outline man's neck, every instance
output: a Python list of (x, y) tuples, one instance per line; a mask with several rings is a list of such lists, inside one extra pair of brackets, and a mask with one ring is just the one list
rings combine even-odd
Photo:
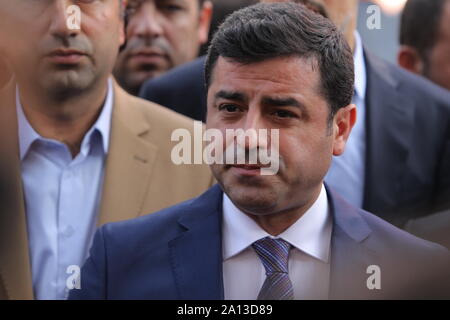
[(67, 145), (70, 150), (73, 158), (79, 153), (84, 136), (93, 125), (99, 116), (101, 112), (107, 93), (107, 81), (104, 84), (95, 86), (90, 90), (78, 95), (62, 101), (53, 98), (42, 92), (37, 92), (35, 87), (30, 90), (25, 86), (19, 86), (20, 90), (20, 98), (24, 113), (31, 125), (38, 134), (45, 138), (59, 141)]
[(346, 37), (348, 43), (353, 54), (355, 52), (356, 46), (356, 40), (355, 38), (354, 31), (351, 31), (351, 35), (350, 32)]

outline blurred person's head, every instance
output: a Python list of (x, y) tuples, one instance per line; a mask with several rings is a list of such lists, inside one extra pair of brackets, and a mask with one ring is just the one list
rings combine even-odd
[[(19, 0), (14, 1), (6, 0), (0, 0), (1, 13), (0, 28), (14, 34), (9, 36), (8, 41), (4, 50), (11, 67), (19, 84), (26, 89), (32, 88), (60, 100), (69, 99), (82, 93), (97, 90), (100, 86), (106, 88), (106, 80), (111, 74), (119, 47), (124, 42), (123, 19), (123, 4), (121, 0), (113, 1), (77, 1), (73, 11), (68, 11), (73, 2), (68, 0), (51, 0), (41, 1)], [(76, 16), (77, 8), (80, 12), (81, 20), (78, 28), (74, 18), (69, 23), (68, 18)]]
[[(211, 43), (206, 62), (205, 75), (208, 93), (207, 129), (219, 129), (226, 136), (226, 130), (279, 130), (279, 171), (274, 175), (260, 175), (261, 165), (245, 165), (215, 164), (211, 166), (214, 176), (235, 205), (253, 217), (257, 217), (304, 209), (315, 201), (333, 156), (342, 154), (345, 144), (356, 118), (356, 107), (351, 103), (354, 81), (354, 68), (351, 50), (342, 35), (330, 21), (301, 5), (292, 3), (258, 4), (236, 12), (227, 18), (215, 35)], [(265, 139), (257, 141), (246, 140), (242, 147), (247, 153), (254, 149), (271, 149), (271, 144), (276, 142)], [(227, 149), (232, 141), (226, 141), (223, 148)]]
[[(225, 1), (221, 0), (210, 0), (213, 4), (213, 8), (214, 8), (209, 31), (208, 39), (211, 39), (214, 34), (220, 25), (225, 19), (229, 15), (235, 11), (251, 5), (255, 4), (259, 2), (259, 0), (227, 0)], [(206, 55), (208, 48), (209, 42), (205, 42), (201, 47), (199, 55)]]
[(212, 13), (212, 2), (204, 0), (129, 0), (127, 7), (128, 24), (126, 32), (127, 44), (120, 53), (114, 70), (114, 74), (120, 85), (130, 93), (137, 95), (140, 87), (146, 80), (162, 74), (174, 67), (193, 60), (198, 56), (201, 45), (207, 42)]
[(344, 35), (351, 48), (354, 49), (354, 32), (357, 26), (357, 20), (359, 0), (262, 0), (260, 1), (269, 3), (274, 2), (309, 2), (308, 7), (321, 14), (330, 18)]
[(398, 55), (398, 62), (400, 66), (412, 72), (423, 76), (441, 86), (450, 90), (450, 0), (409, 0), (406, 4), (401, 18), (400, 37), (400, 42), (401, 46)]

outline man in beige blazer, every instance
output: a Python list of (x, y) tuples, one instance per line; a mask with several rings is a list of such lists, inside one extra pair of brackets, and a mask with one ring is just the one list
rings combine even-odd
[[(111, 73), (119, 46), (123, 41), (123, 26), (118, 2), (80, 3), (82, 21), (80, 29), (69, 29), (65, 23), (67, 15), (63, 1), (39, 2), (27, 8), (21, 8), (30, 4), (15, 5), (5, 0), (0, 0), (3, 10), (1, 19), (3, 23), (16, 25), (16, 40), (8, 46), (14, 77), (0, 93), (0, 129), (1, 179), (8, 181), (8, 193), (0, 204), (0, 299), (35, 299), (35, 276), (31, 261), (32, 253), (29, 232), (31, 226), (27, 217), (27, 207), (18, 131), (18, 112), (16, 92), (20, 88), (21, 102), (28, 107), (26, 115), (31, 125), (42, 137), (65, 143), (74, 158), (81, 152), (83, 138), (98, 117), (110, 93), (112, 109), (110, 118), (109, 147), (104, 159), (102, 187), (98, 209), (95, 217), (96, 225), (132, 218), (153, 212), (200, 194), (214, 182), (207, 165), (175, 165), (171, 159), (171, 151), (176, 142), (171, 142), (171, 135), (174, 130), (184, 128), (193, 133), (193, 121), (162, 107), (129, 95), (111, 79)], [(36, 61), (19, 60), (31, 57), (24, 44), (24, 37), (29, 41), (30, 51), (35, 51)], [(38, 111), (39, 107), (48, 112), (50, 121), (44, 121)], [(67, 133), (58, 121), (67, 121), (73, 130)], [(42, 13), (36, 21), (29, 22), (34, 9)], [(40, 56), (41, 44), (53, 54)], [(76, 119), (90, 118), (84, 125), (77, 125)], [(54, 90), (62, 86), (63, 95)], [(79, 115), (86, 112), (86, 117)], [(87, 81), (89, 86), (83, 87)]]

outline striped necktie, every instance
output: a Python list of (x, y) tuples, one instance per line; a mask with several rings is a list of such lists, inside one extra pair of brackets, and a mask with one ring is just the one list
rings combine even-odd
[(274, 239), (267, 237), (253, 243), (252, 246), (258, 255), (266, 271), (266, 279), (258, 295), (258, 300), (292, 300), (294, 297), (292, 284), (288, 274), (288, 261), (291, 245), (282, 239)]

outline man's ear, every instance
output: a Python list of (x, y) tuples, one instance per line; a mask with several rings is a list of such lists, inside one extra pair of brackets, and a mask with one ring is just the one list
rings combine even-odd
[(344, 152), (346, 143), (349, 137), (351, 131), (356, 122), (357, 116), (356, 106), (353, 104), (351, 104), (346, 107), (339, 109), (334, 117), (333, 122), (333, 133), (334, 137), (333, 146), (333, 156), (339, 156)]
[(119, 28), (119, 46), (123, 46), (126, 40), (126, 15), (125, 17), (126, 12), (126, 8), (128, 1), (126, 0), (120, 0), (120, 6), (119, 11), (120, 9), (120, 14), (121, 18)]
[(208, 40), (210, 27), (213, 13), (213, 5), (211, 1), (208, 0), (203, 3), (201, 10), (200, 8), (199, 21), (198, 33), (199, 43), (201, 44), (205, 44)]
[(119, 39), (119, 46), (122, 46), (125, 42), (126, 37), (125, 32), (125, 24), (123, 19), (121, 23), (120, 22)]
[(423, 62), (417, 50), (414, 48), (410, 46), (402, 45), (399, 50), (397, 60), (398, 60), (398, 64), (403, 68), (411, 72), (418, 74), (422, 74), (424, 69)]
[(4, 85), (9, 82), (10, 78), (11, 80), (12, 73), (8, 65), (8, 64), (2, 55), (0, 53), (0, 91)]

